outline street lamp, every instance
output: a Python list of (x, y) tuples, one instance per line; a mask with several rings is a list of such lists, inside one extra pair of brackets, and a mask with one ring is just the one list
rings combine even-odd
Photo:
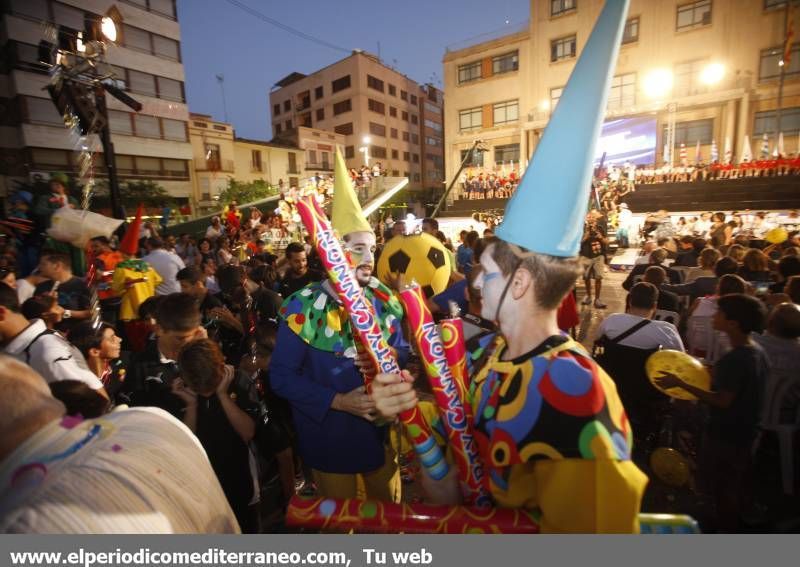
[(671, 93), (673, 84), (673, 75), (671, 71), (667, 69), (655, 69), (646, 74), (643, 80), (643, 89), (646, 95), (650, 98), (657, 99), (665, 96)]
[(720, 63), (712, 63), (703, 68), (700, 75), (700, 79), (703, 84), (711, 86), (720, 82), (723, 78), (725, 74), (725, 67)]
[(364, 136), (362, 139), (363, 144), (366, 144), (359, 148), (359, 151), (364, 153), (364, 165), (368, 168), (370, 159), (369, 152), (369, 145), (371, 142), (371, 138), (368, 136)]

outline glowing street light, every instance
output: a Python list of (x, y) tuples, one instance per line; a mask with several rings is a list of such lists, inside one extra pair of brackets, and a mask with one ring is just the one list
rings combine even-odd
[(545, 99), (540, 102), (539, 107), (540, 111), (545, 112), (546, 112), (551, 109), (550, 108), (550, 101)]
[(725, 74), (725, 67), (720, 63), (711, 63), (701, 70), (700, 78), (701, 82), (707, 85), (714, 85), (720, 82), (723, 78)]
[(371, 138), (368, 136), (364, 136), (362, 140), (363, 144), (368, 145), (371, 143)]
[(101, 32), (106, 39), (111, 42), (116, 42), (117, 38), (117, 25), (113, 17), (108, 15), (101, 18)]
[(665, 96), (671, 92), (673, 84), (673, 75), (671, 71), (667, 69), (656, 69), (649, 72), (643, 79), (643, 89), (646, 95), (651, 98), (659, 98)]

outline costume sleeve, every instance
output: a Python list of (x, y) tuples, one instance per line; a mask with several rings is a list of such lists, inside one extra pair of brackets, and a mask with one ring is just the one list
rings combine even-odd
[(155, 288), (162, 284), (164, 280), (160, 275), (154, 268), (150, 267), (147, 277), (152, 281), (153, 288)]
[(630, 460), (622, 461), (607, 459), (564, 459), (560, 460), (540, 460), (534, 466), (534, 479), (538, 508), (541, 512), (540, 525), (543, 533), (639, 533), (638, 515), (642, 496), (648, 479)]
[(271, 386), (274, 392), (279, 396), (289, 401), (294, 409), (303, 413), (313, 420), (321, 423), (325, 417), (337, 392), (314, 381), (311, 375), (312, 370), (307, 364), (309, 346), (292, 332), (285, 322), (281, 322), (276, 339), (276, 348), (272, 356), (269, 372)]

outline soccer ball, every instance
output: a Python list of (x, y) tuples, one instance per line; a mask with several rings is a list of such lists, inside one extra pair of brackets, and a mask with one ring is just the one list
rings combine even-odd
[(448, 285), (451, 273), (453, 269), (449, 252), (439, 240), (428, 234), (422, 234), (408, 236), (395, 236), (385, 245), (380, 256), (377, 267), (378, 278), (388, 286), (391, 279), (399, 274), (403, 274), (405, 283), (411, 283), (412, 280), (421, 286), (425, 296), (429, 298), (444, 291)]

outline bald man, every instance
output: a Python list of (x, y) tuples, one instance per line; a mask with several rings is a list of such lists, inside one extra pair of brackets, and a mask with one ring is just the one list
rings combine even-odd
[(239, 527), (205, 454), (198, 441), (185, 426), (165, 412), (155, 408), (122, 409), (93, 420), (65, 416), (65, 407), (52, 396), (45, 380), (26, 365), (4, 354), (0, 358), (0, 533), (239, 533)]

